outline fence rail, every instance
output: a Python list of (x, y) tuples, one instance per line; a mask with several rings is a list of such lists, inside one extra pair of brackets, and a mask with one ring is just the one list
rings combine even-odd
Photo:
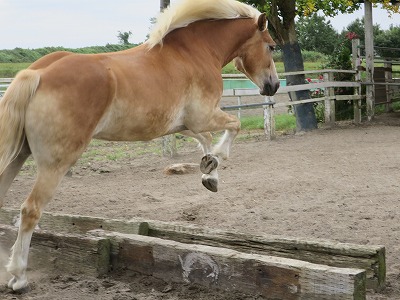
[(10, 84), (12, 82), (13, 78), (0, 78), (0, 97), (2, 96), (7, 88)]
[[(366, 97), (361, 95), (360, 96), (361, 82), (347, 81), (334, 81), (334, 74), (340, 73), (357, 74), (357, 71), (351, 70), (323, 69), (325, 70), (310, 70), (281, 73), (278, 74), (280, 78), (286, 76), (304, 74), (323, 74), (322, 78), (316, 82), (311, 82), (298, 85), (280, 87), (276, 94), (285, 94), (289, 93), (293, 101), (276, 102), (273, 97), (265, 97), (258, 103), (242, 104), (242, 97), (251, 96), (260, 96), (258, 89), (232, 89), (224, 90), (223, 97), (229, 97), (236, 96), (238, 104), (229, 106), (222, 106), (222, 110), (238, 110), (238, 115), (240, 118), (240, 111), (243, 109), (263, 108), (264, 124), (264, 129), (267, 139), (274, 139), (276, 136), (274, 118), (275, 113), (274, 109), (280, 107), (293, 106), (301, 104), (324, 102), (324, 109), (325, 123), (331, 126), (335, 121), (335, 101), (353, 101), (354, 105), (354, 118), (356, 122), (361, 122), (361, 106), (360, 101)], [(321, 97), (298, 100), (296, 100), (295, 91), (309, 90), (313, 91), (318, 90), (323, 92)], [(352, 87), (356, 89), (357, 94), (345, 95), (335, 95), (334, 89), (341, 87)], [(236, 75), (223, 75), (223, 78), (233, 78), (240, 79), (246, 76), (238, 74)]]

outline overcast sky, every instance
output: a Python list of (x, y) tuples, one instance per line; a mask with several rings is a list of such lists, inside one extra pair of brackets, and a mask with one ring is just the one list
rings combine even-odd
[[(130, 41), (135, 43), (144, 42), (151, 26), (150, 19), (158, 14), (160, 4), (160, 0), (45, 0), (0, 0), (0, 49), (12, 49), (16, 47), (25, 48), (35, 48), (49, 46), (61, 46), (69, 48), (74, 48), (87, 46), (113, 44), (118, 42), (117, 36), (119, 31), (132, 31), (132, 36)], [(384, 10), (374, 9), (374, 23), (380, 24), (382, 29), (387, 29), (391, 24), (400, 25), (400, 14), (395, 15), (391, 20)], [(333, 26), (340, 31), (355, 19), (363, 17), (363, 8), (353, 15), (342, 15), (330, 20)]]

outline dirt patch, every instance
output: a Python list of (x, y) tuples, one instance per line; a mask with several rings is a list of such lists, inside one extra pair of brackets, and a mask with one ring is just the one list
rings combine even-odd
[[(399, 299), (400, 295), (400, 146), (400, 114), (391, 114), (377, 118), (372, 124), (359, 126), (349, 125), (339, 126), (333, 129), (322, 129), (303, 134), (280, 136), (274, 141), (266, 141), (262, 134), (244, 132), (235, 143), (231, 158), (223, 163), (220, 169), (220, 191), (213, 194), (202, 187), (199, 172), (183, 175), (167, 175), (163, 172), (166, 166), (179, 162), (198, 163), (201, 155), (194, 142), (183, 139), (179, 140), (180, 148), (178, 158), (165, 158), (160, 155), (160, 142), (144, 143), (104, 143), (92, 145), (87, 153), (92, 151), (93, 156), (84, 156), (72, 171), (72, 175), (64, 179), (54, 199), (49, 205), (46, 211), (125, 219), (139, 217), (155, 220), (180, 222), (184, 224), (193, 224), (254, 234), (276, 234), (295, 237), (332, 239), (336, 241), (363, 244), (385, 245), (387, 250), (387, 289), (381, 294), (368, 293), (368, 299)], [(30, 270), (31, 292), (25, 295), (13, 295), (4, 286), (0, 291), (3, 299), (92, 299), (94, 295), (102, 299), (257, 299), (257, 296), (229, 295), (193, 286), (178, 286), (135, 274), (127, 278), (84, 278), (75, 274), (40, 274)], [(15, 181), (5, 200), (5, 207), (18, 208), (29, 192), (34, 180), (34, 166), (28, 164)], [(1, 281), (5, 282), (6, 276), (0, 274)]]

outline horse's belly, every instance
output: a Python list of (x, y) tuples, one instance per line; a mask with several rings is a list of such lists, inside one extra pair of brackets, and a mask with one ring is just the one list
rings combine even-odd
[(144, 141), (153, 139), (164, 135), (174, 131), (179, 131), (174, 129), (183, 127), (181, 114), (172, 111), (150, 110), (138, 108), (132, 111), (128, 110), (117, 112), (113, 109), (107, 113), (103, 117), (98, 124), (93, 134), (93, 138), (118, 141)]

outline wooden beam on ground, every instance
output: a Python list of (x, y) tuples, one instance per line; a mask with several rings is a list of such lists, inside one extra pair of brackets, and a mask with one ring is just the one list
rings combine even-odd
[(165, 280), (180, 283), (196, 283), (210, 288), (214, 288), (226, 291), (239, 291), (253, 295), (261, 295), (267, 299), (307, 299), (311, 300), (356, 299), (365, 299), (365, 271), (358, 269), (330, 267), (291, 259), (274, 257), (257, 254), (242, 253), (231, 249), (201, 245), (187, 244), (157, 238), (96, 230), (90, 233), (112, 239), (112, 258), (113, 269), (139, 272)]
[[(138, 219), (131, 221), (127, 221), (101, 218), (97, 217), (81, 216), (64, 214), (50, 213), (43, 213), (39, 223), (39, 228), (43, 230), (47, 230), (58, 233), (86, 234), (88, 231), (96, 229), (102, 229), (111, 231), (115, 231), (123, 233), (128, 233), (146, 235), (148, 234), (148, 223)], [(17, 225), (20, 213), (19, 210), (2, 208), (0, 211), (0, 224), (11, 225)]]
[[(47, 231), (35, 230), (32, 239), (29, 257), (28, 267), (37, 270), (45, 269), (49, 271), (60, 273), (75, 273), (93, 276), (105, 275), (109, 271), (110, 261), (110, 253), (111, 245), (109, 239), (101, 237), (53, 233)], [(3, 251), (10, 249), (14, 243), (18, 232), (18, 228), (12, 226), (0, 225), (0, 244)]]
[(385, 246), (360, 245), (336, 242), (325, 240), (315, 240), (268, 235), (252, 235), (239, 233), (231, 231), (225, 231), (190, 225), (183, 226), (178, 224), (159, 222), (149, 222), (149, 235), (152, 236), (186, 243), (199, 244), (227, 248), (247, 253), (254, 253), (303, 260), (311, 263), (327, 265), (337, 267), (348, 267), (366, 270), (366, 281), (367, 288), (379, 291), (385, 287), (386, 272), (385, 251)]
[[(378, 290), (382, 289), (385, 285), (386, 266), (385, 261), (385, 248), (381, 246), (369, 246), (340, 243), (330, 241), (302, 239), (270, 235), (251, 235), (228, 231), (217, 230), (191, 225), (184, 225), (157, 221), (145, 222), (138, 220), (125, 221), (121, 220), (110, 220), (99, 218), (52, 214), (45, 214), (39, 224), (41, 229), (52, 230), (60, 234), (73, 232), (85, 234), (90, 230), (101, 229), (123, 233), (149, 235), (153, 237), (161, 238), (189, 244), (200, 244), (210, 246), (222, 247), (246, 253), (252, 253), (304, 260), (311, 263), (327, 265), (334, 267), (348, 267), (366, 270), (367, 282), (367, 288)], [(0, 209), (0, 221), (8, 225), (15, 225), (15, 218), (19, 215), (19, 211), (10, 209)]]

